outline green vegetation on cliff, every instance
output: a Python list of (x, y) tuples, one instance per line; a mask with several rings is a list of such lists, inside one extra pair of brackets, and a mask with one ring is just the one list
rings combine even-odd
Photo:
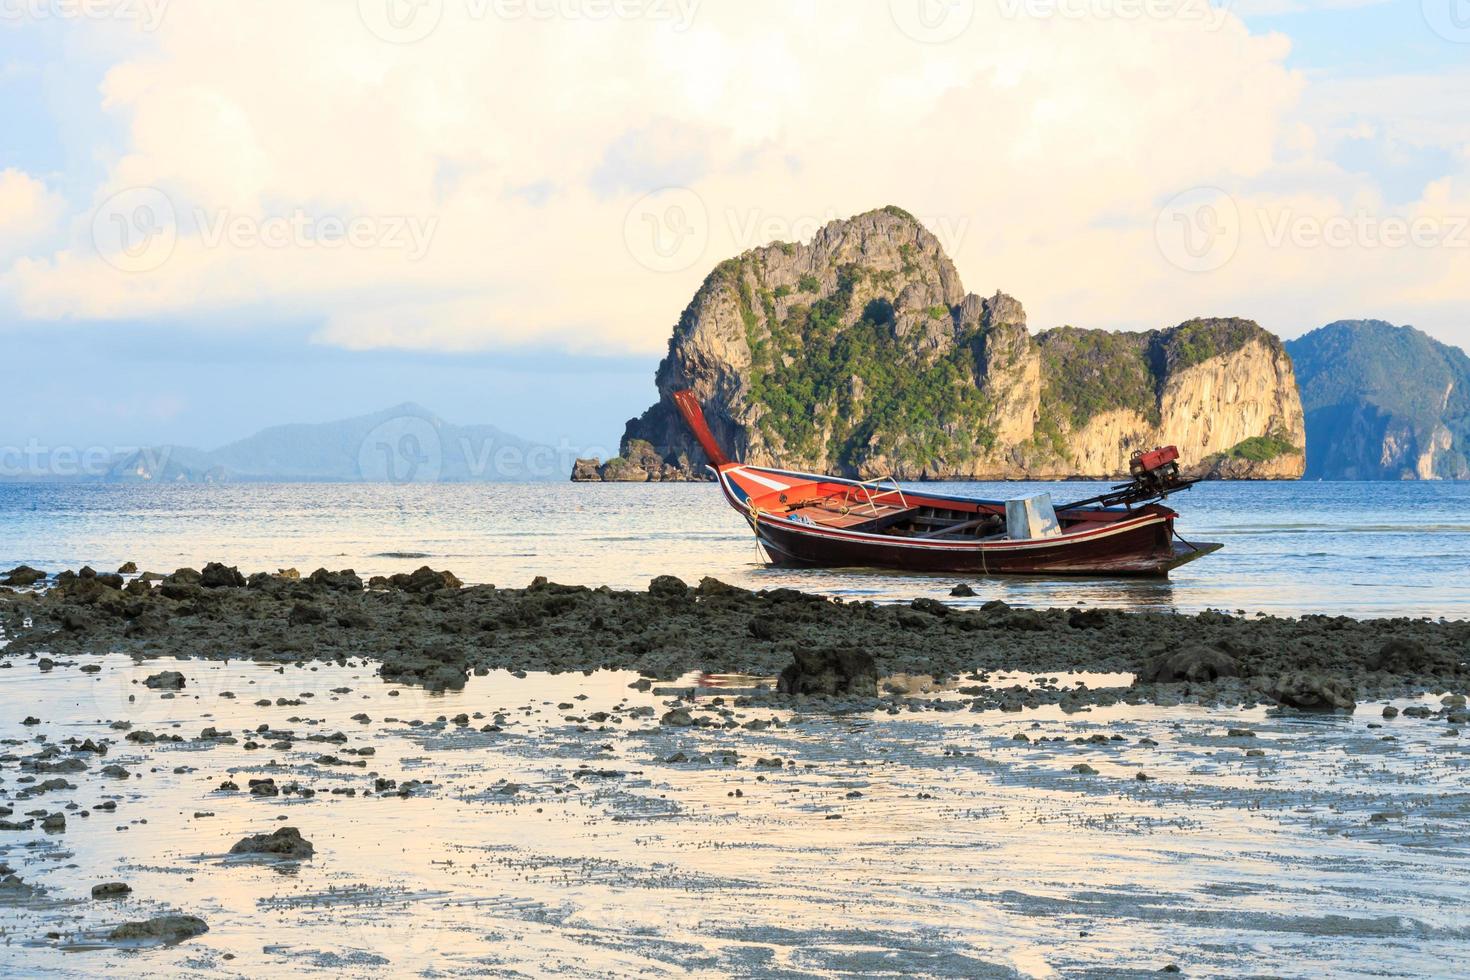
[(1064, 419), (1075, 432), (1097, 416), (1112, 411), (1132, 411), (1155, 426), (1160, 422), (1159, 396), (1167, 376), (1237, 350), (1252, 341), (1261, 341), (1280, 351), (1280, 342), (1253, 322), (1241, 319), (1196, 319), (1167, 330), (1138, 333), (1080, 329), (1068, 326), (1045, 331), (1037, 337), (1043, 371), (1042, 416), (1037, 429), (1051, 443), (1061, 444), (1060, 425)]
[(1044, 382), (1042, 393), (1042, 405), (1053, 412), (1058, 422), (1064, 416), (1074, 430), (1080, 428), (1097, 415), (1114, 410), (1131, 410), (1156, 423), (1158, 418), (1156, 383), (1151, 371), (1148, 353), (1148, 335), (1062, 327), (1045, 332), (1038, 338)]
[(875, 455), (920, 468), (940, 460), (960, 463), (992, 448), (995, 436), (986, 424), (990, 406), (973, 377), (973, 356), (964, 342), (931, 361), (921, 358), (912, 345), (896, 337), (892, 304), (876, 299), (856, 315), (851, 309), (854, 286), (871, 273), (852, 265), (837, 270), (837, 291), (808, 305), (793, 305), (784, 320), (777, 322), (771, 293), (754, 294), (743, 265), (733, 276), (751, 357), (750, 398), (764, 409), (758, 424), (767, 435), (779, 439), (791, 457), (818, 458), (832, 445), (836, 463), (854, 469)]
[(1287, 455), (1299, 455), (1303, 449), (1293, 444), (1282, 432), (1274, 432), (1266, 436), (1251, 437), (1238, 443), (1224, 454), (1227, 458), (1240, 459), (1250, 462), (1263, 463)]

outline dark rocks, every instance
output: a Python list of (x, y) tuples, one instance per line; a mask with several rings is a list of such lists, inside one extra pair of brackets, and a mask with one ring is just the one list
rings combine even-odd
[(927, 613), (934, 616), (941, 617), (947, 616), (952, 612), (950, 608), (938, 600), (927, 597), (915, 598), (911, 603), (911, 608), (916, 611)]
[(132, 889), (129, 885), (123, 882), (108, 882), (92, 886), (90, 896), (94, 899), (107, 899), (121, 897), (131, 893)]
[(720, 596), (725, 597), (733, 597), (748, 596), (752, 594), (747, 590), (731, 585), (709, 576), (705, 576), (701, 579), (696, 591), (702, 597)]
[(363, 588), (363, 581), (350, 569), (332, 572), (320, 567), (305, 580), (314, 587), (328, 591), (347, 592), (360, 592)]
[(246, 586), (246, 580), (236, 567), (228, 567), (216, 561), (206, 564), (201, 574), (198, 584), (205, 588), (240, 588)]
[(207, 924), (198, 917), (186, 915), (165, 915), (141, 921), (125, 923), (114, 928), (107, 935), (108, 941), (136, 943), (159, 942), (167, 944), (177, 943), (203, 934), (209, 930)]
[(178, 671), (165, 671), (145, 678), (144, 685), (151, 689), (176, 691), (185, 689), (186, 683), (184, 675)]
[(687, 709), (681, 708), (675, 708), (664, 714), (660, 719), (660, 725), (676, 727), (688, 727), (694, 725), (694, 720)]
[(1098, 607), (1086, 610), (1069, 610), (1068, 626), (1075, 629), (1100, 629), (1108, 625), (1110, 613), (1106, 610)]
[(326, 616), (323, 610), (316, 606), (298, 602), (293, 607), (288, 617), (289, 626), (296, 627), (323, 624), (326, 620)]
[(379, 673), (385, 680), (421, 686), (433, 691), (462, 689), (466, 683), (467, 672), (462, 651), (449, 644), (438, 644), (426, 648), (406, 651), (380, 666)]
[(300, 859), (313, 857), (314, 848), (310, 841), (304, 839), (295, 827), (283, 827), (271, 833), (247, 836), (232, 846), (230, 853), (234, 855), (252, 854), (257, 855), (267, 855)]
[(202, 587), (196, 582), (165, 580), (158, 586), (158, 593), (165, 598), (179, 602), (196, 599), (202, 595), (203, 591)]
[(1425, 672), (1454, 672), (1457, 666), (1457, 659), (1451, 651), (1439, 649), (1430, 650), (1418, 639), (1404, 637), (1392, 637), (1383, 644), (1376, 654), (1370, 657), (1367, 664), (1369, 669), (1402, 674), (1411, 674)]
[(873, 657), (868, 652), (854, 648), (830, 648), (822, 650), (804, 650), (796, 652), (794, 661), (781, 672), (778, 679), (778, 692), (793, 694), (857, 695), (875, 696), (877, 692), (878, 671)]
[(450, 570), (436, 571), (427, 566), (423, 566), (411, 573), (399, 573), (385, 578), (375, 577), (374, 582), (380, 583), (382, 588), (391, 588), (410, 593), (423, 594), (449, 589), (457, 590), (463, 587), (463, 583)]
[(138, 566), (133, 561), (127, 561), (117, 569), (117, 573), (123, 575), (136, 574), (138, 571)]
[(28, 587), (46, 579), (47, 575), (44, 571), (22, 564), (8, 571), (0, 581), (0, 585), (15, 587)]
[(688, 585), (680, 579), (671, 575), (661, 575), (654, 578), (650, 583), (648, 591), (650, 596), (662, 598), (682, 598), (687, 596), (690, 590)]
[(1282, 675), (1265, 686), (1264, 693), (1282, 705), (1310, 711), (1352, 710), (1356, 705), (1354, 686), (1344, 679), (1312, 671), (1298, 671)]
[(1180, 650), (1166, 651), (1146, 661), (1137, 672), (1137, 683), (1150, 683), (1206, 682), (1228, 677), (1239, 677), (1241, 672), (1240, 664), (1228, 654), (1214, 647), (1195, 645)]
[(973, 597), (978, 594), (968, 584), (962, 583), (953, 587), (949, 594), (953, 597)]

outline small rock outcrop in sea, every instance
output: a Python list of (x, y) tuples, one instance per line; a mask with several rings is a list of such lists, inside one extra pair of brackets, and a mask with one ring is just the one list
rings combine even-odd
[(699, 472), (689, 460), (687, 454), (681, 454), (672, 461), (666, 459), (645, 439), (625, 439), (619, 456), (604, 463), (597, 459), (576, 459), (571, 479), (575, 482), (684, 482), (709, 478), (707, 473)]
[(271, 833), (247, 836), (231, 847), (230, 853), (234, 855), (264, 855), (294, 858), (311, 858), (314, 854), (314, 848), (311, 842), (303, 838), (299, 830), (293, 827), (282, 827)]
[(792, 694), (851, 695), (874, 696), (877, 690), (878, 670), (871, 653), (855, 648), (832, 648), (821, 650), (800, 650), (796, 652), (794, 661), (781, 672), (778, 678), (778, 692)]
[(163, 915), (146, 920), (126, 923), (113, 928), (107, 935), (108, 941), (128, 943), (144, 943), (153, 942), (169, 944), (180, 942), (208, 932), (208, 925), (200, 918), (188, 915)]
[(186, 682), (184, 675), (178, 671), (165, 671), (145, 678), (145, 686), (151, 689), (177, 691), (185, 688)]
[(47, 575), (44, 571), (25, 565), (20, 565), (8, 571), (0, 581), (0, 585), (15, 587), (25, 587), (33, 585), (46, 579)]
[(1317, 711), (1350, 710), (1357, 706), (1353, 685), (1342, 678), (1328, 675), (1315, 671), (1304, 670), (1283, 674), (1268, 683), (1264, 689), (1265, 693), (1280, 704), (1304, 710)]
[(1172, 442), (1193, 475), (1296, 479), (1304, 468), (1305, 425), (1292, 365), (1279, 339), (1247, 319), (1195, 319), (1166, 329), (1132, 333), (1062, 327), (1030, 334), (1021, 302), (1000, 292), (984, 297), (967, 292), (939, 240), (910, 214), (895, 206), (824, 225), (809, 244), (775, 243), (722, 262), (711, 272), (679, 319), (655, 378), (659, 401), (626, 426), (617, 460), (578, 460), (575, 480), (704, 479), (706, 458), (673, 404), (672, 392), (688, 388), (701, 403), (715, 437), (728, 455), (749, 463), (872, 478), (973, 479), (1112, 477), (1126, 472), (1130, 452)]

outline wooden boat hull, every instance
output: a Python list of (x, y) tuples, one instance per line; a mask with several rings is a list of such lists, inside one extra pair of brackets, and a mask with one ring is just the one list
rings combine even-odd
[(953, 572), (974, 575), (1035, 575), (1165, 577), (1172, 569), (1219, 549), (1221, 544), (1188, 545), (1172, 539), (1172, 519), (1160, 518), (1120, 530), (1105, 537), (1025, 543), (1030, 547), (1002, 547), (974, 544), (947, 548), (917, 547), (898, 538), (890, 542), (849, 540), (760, 520), (758, 535), (773, 565), (803, 567), (875, 567), (920, 572)]
[[(788, 501), (805, 496), (830, 494), (833, 487), (862, 487), (854, 481), (727, 463), (715, 469), (728, 504), (742, 514), (759, 539), (771, 563), (782, 566), (887, 568), (918, 572), (948, 572), (979, 576), (1017, 575), (1121, 577), (1166, 577), (1171, 570), (1221, 548), (1220, 544), (1189, 544), (1177, 539), (1173, 529), (1176, 512), (1155, 504), (1127, 511), (1089, 510), (1069, 514), (1070, 518), (1085, 517), (1087, 521), (1062, 535), (1028, 540), (950, 540), (894, 535), (862, 529), (826, 526), (801, 517), (802, 511), (786, 507)], [(916, 505), (980, 514), (1004, 505), (1000, 502), (914, 493), (904, 496), (904, 511)], [(867, 505), (859, 501), (852, 509), (856, 517), (866, 517)]]

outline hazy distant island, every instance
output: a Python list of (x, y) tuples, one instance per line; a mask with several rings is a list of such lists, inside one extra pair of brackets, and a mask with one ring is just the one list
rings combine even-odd
[(1470, 359), (1462, 350), (1437, 342), (1420, 331), (1375, 320), (1336, 322), (1285, 345), (1296, 366), (1307, 423), (1307, 479), (1470, 479)]
[[(1173, 442), (1195, 476), (1250, 479), (1463, 478), (1470, 426), (1464, 355), (1408, 328), (1356, 325), (1351, 358), (1313, 354), (1345, 328), (1337, 323), (1287, 345), (1249, 319), (1205, 317), (1160, 330), (1119, 332), (1061, 327), (1030, 334), (1021, 302), (1000, 292), (986, 299), (966, 291), (937, 238), (901, 208), (889, 207), (825, 225), (810, 244), (776, 243), (725, 261), (711, 272), (677, 323), (655, 378), (659, 401), (626, 426), (618, 459), (576, 461), (573, 480), (660, 481), (704, 478), (705, 457), (672, 407), (671, 392), (688, 387), (701, 399), (716, 435), (738, 458), (758, 463), (872, 478), (889, 475), (904, 479), (1042, 479), (1120, 476), (1133, 450)], [(1399, 350), (1387, 370), (1380, 363), (1380, 348)]]
[(420, 405), (405, 403), (372, 414), (330, 422), (274, 426), (212, 451), (177, 445), (157, 445), (92, 458), (71, 454), (63, 458), (19, 455), (0, 466), (0, 479), (8, 482), (53, 480), (122, 483), (323, 482), (423, 483), (428, 482), (509, 482), (563, 480), (575, 453), (569, 449), (538, 444), (487, 425), (460, 426), (446, 421)]

